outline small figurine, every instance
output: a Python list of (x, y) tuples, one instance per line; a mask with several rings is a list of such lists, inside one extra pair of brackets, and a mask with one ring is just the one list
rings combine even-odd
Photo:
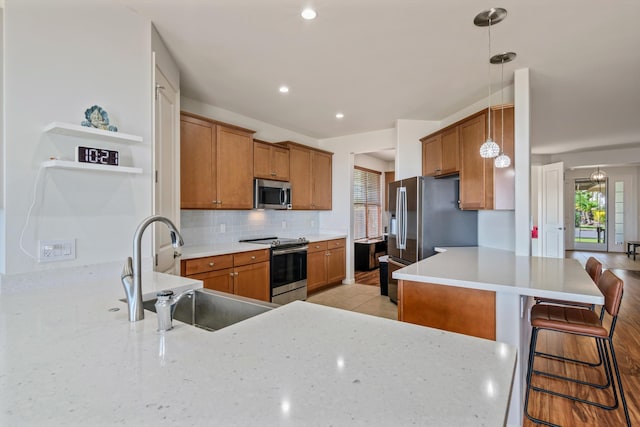
[(109, 124), (109, 120), (107, 112), (97, 105), (95, 105), (85, 110), (85, 116), (86, 120), (81, 122), (81, 126), (96, 128), (116, 132), (118, 131), (117, 127)]

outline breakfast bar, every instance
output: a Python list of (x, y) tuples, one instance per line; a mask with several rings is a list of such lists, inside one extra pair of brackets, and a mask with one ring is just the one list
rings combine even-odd
[[(479, 247), (452, 248), (394, 272), (393, 277), (399, 280), (399, 311), (401, 321), (403, 315), (409, 317), (408, 321), (491, 339), (516, 346), (519, 354), (509, 412), (508, 425), (521, 426), (527, 358), (530, 335), (528, 312), (534, 296), (602, 305), (604, 301), (603, 296), (579, 262), (573, 259), (564, 259), (518, 256), (509, 251)], [(467, 322), (451, 324), (449, 319), (467, 318)], [(426, 317), (414, 316), (412, 312), (427, 313)], [(438, 313), (434, 317), (428, 313)]]
[[(516, 363), (516, 349), (510, 345), (299, 301), (282, 306), (212, 333), (174, 320), (174, 330), (158, 333), (155, 313), (146, 311), (144, 320), (129, 323), (118, 270), (66, 276), (54, 283), (37, 285), (28, 280), (9, 286), (2, 285), (0, 309), (0, 425), (148, 425), (295, 426), (360, 425), (504, 426)], [(201, 287), (202, 282), (154, 273), (143, 277), (145, 295), (162, 288), (186, 289)]]

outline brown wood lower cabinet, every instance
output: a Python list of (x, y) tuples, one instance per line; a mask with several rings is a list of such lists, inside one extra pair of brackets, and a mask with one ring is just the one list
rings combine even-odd
[(307, 256), (307, 285), (308, 293), (314, 292), (326, 286), (340, 282), (346, 277), (346, 269), (345, 265), (346, 259), (346, 239), (334, 239), (334, 240), (315, 242), (309, 244)]
[(496, 292), (427, 283), (398, 280), (398, 320), (472, 336), (494, 340), (496, 339), (495, 298)]
[(181, 275), (187, 277), (203, 281), (203, 287), (205, 288), (269, 302), (271, 298), (270, 291), (270, 274), (269, 249), (253, 251), (185, 260), (181, 261)]

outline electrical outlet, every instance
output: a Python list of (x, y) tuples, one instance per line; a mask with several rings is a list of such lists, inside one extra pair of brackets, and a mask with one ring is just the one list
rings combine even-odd
[(225, 233), (226, 231), (226, 224), (220, 224), (220, 233)]
[(286, 225), (287, 225), (285, 220), (282, 220), (282, 229), (286, 229)]
[(76, 243), (74, 238), (69, 240), (40, 240), (38, 243), (38, 262), (52, 262), (57, 261), (72, 260), (76, 258)]

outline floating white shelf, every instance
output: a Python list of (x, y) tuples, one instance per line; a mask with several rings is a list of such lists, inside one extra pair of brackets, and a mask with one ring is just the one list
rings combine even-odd
[(142, 174), (142, 169), (138, 168), (121, 166), (101, 165), (100, 164), (84, 163), (72, 161), (58, 160), (50, 160), (42, 162), (42, 167), (47, 168), (52, 168), (73, 169), (106, 172), (137, 174)]
[(134, 135), (118, 132), (114, 132), (67, 123), (57, 122), (52, 122), (44, 128), (44, 132), (71, 136), (89, 138), (115, 142), (142, 142), (142, 137)]

